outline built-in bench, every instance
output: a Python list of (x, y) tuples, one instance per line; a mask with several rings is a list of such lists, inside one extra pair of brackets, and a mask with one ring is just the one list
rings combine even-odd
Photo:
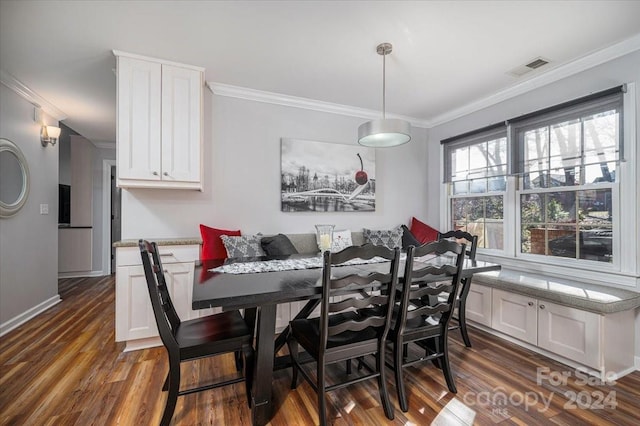
[(620, 377), (635, 370), (635, 311), (640, 305), (640, 293), (629, 290), (504, 269), (500, 271), (482, 273), (474, 275), (467, 301), (467, 319), (470, 324), (551, 357), (576, 368), (581, 368), (602, 378)]

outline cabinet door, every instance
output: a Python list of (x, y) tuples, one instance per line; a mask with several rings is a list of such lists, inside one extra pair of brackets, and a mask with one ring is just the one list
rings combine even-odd
[(191, 182), (201, 182), (201, 135), (202, 73), (195, 70), (162, 64), (162, 181)]
[(493, 289), (492, 294), (492, 328), (511, 336), (535, 345), (537, 344), (537, 300), (527, 296), (505, 292), (497, 289)]
[(172, 301), (178, 315), (182, 321), (200, 317), (199, 311), (192, 311), (192, 298), (194, 275), (194, 267), (193, 263), (175, 263), (171, 264), (163, 264), (165, 277)]
[(161, 65), (157, 63), (120, 56), (118, 60), (117, 117), (117, 167), (119, 184), (121, 179), (152, 180), (160, 180), (161, 158)]
[(601, 365), (601, 336), (600, 315), (539, 300), (538, 319), (538, 345), (542, 348), (558, 354), (585, 365), (599, 369)]
[(143, 267), (141, 266), (122, 266), (117, 268), (116, 275), (116, 341), (125, 341), (159, 336), (150, 300), (145, 276)]
[(486, 326), (491, 328), (492, 314), (492, 288), (476, 284), (474, 284), (472, 280), (466, 303), (466, 319)]

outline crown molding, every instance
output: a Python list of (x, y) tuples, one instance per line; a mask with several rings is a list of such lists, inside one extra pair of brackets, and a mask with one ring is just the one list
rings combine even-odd
[(66, 114), (51, 103), (33, 91), (23, 83), (7, 72), (0, 69), (0, 82), (30, 103), (36, 107), (41, 109), (56, 120), (61, 121), (67, 118)]
[[(371, 120), (381, 118), (381, 112), (377, 111), (305, 98), (247, 88), (209, 81), (205, 84), (215, 95), (242, 99), (316, 111), (335, 114), (357, 117)], [(385, 117), (400, 119), (410, 122), (412, 126), (423, 128), (427, 127), (427, 121), (419, 118), (398, 115), (387, 113)]]
[(428, 128), (434, 127), (443, 124), (517, 96), (524, 94), (533, 90), (552, 83), (636, 51), (640, 49), (640, 33), (630, 38), (609, 47), (605, 48), (553, 69), (484, 98), (427, 120)]
[(96, 148), (103, 149), (110, 149), (112, 150), (116, 149), (116, 144), (115, 142), (103, 141), (93, 141), (89, 140)]

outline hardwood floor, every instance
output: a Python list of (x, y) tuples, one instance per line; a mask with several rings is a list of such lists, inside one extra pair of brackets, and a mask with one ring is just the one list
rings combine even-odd
[[(114, 342), (114, 277), (59, 280), (62, 302), (0, 339), (0, 425), (144, 425), (158, 424), (164, 405), (165, 395), (160, 391), (168, 368), (164, 348), (159, 348), (123, 353), (123, 344)], [(595, 383), (584, 384), (585, 378), (568, 367), (522, 348), (471, 328), (472, 348), (465, 348), (457, 332), (452, 332), (451, 361), (458, 389), (458, 394), (448, 393), (441, 371), (427, 363), (407, 369), (405, 374), (410, 408), (409, 413), (402, 413), (398, 407), (392, 370), (387, 369), (387, 379), (395, 412), (395, 421), (387, 421), (380, 405), (375, 379), (329, 393), (328, 416), (335, 425), (375, 425), (379, 424), (414, 425), (496, 424), (515, 425), (555, 424), (560, 425), (637, 425), (640, 421), (640, 371), (620, 379), (614, 386)], [(250, 417), (242, 383), (179, 398), (173, 421), (177, 425), (249, 425)], [(317, 423), (316, 394), (303, 380), (295, 391), (290, 390), (290, 369), (275, 373), (274, 388), (275, 413), (271, 425), (304, 425)], [(233, 374), (235, 370), (232, 356), (224, 356), (217, 359), (194, 362), (183, 369), (183, 385), (216, 376)], [(331, 374), (344, 374), (344, 364), (332, 369)], [(565, 385), (559, 378), (563, 372), (569, 376)]]

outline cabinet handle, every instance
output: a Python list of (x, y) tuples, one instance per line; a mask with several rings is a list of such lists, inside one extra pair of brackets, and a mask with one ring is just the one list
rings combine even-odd
[(545, 305), (543, 304), (544, 305), (540, 305), (540, 309), (545, 309)]
[(528, 301), (528, 306), (533, 306), (534, 304), (534, 303), (530, 301), (529, 303)]
[(175, 255), (171, 252), (167, 253), (161, 253), (160, 255), (161, 257), (166, 256), (173, 256)]
[(158, 172), (154, 171), (153, 170), (152, 175), (157, 176), (158, 176)]
[(165, 176), (169, 176), (168, 172), (164, 172), (163, 175)]

